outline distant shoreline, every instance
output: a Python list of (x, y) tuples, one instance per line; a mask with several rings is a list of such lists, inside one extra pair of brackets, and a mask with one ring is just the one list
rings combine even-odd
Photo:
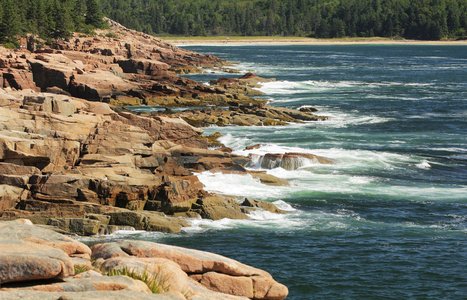
[(226, 37), (161, 37), (164, 41), (177, 45), (363, 45), (367, 44), (406, 45), (467, 45), (467, 40), (453, 41), (433, 41), (411, 40), (397, 40), (382, 38), (370, 38), (336, 39), (320, 39), (296, 37), (271, 37), (234, 37), (230, 38)]

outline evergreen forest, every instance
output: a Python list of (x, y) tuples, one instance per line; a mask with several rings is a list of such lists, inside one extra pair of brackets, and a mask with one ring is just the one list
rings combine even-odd
[(215, 35), (240, 36), (305, 36), (321, 38), (360, 37), (395, 37), (424, 40), (463, 39), (467, 36), (467, 0), (276, 0), (0, 0), (0, 43), (17, 43), (17, 36), (32, 33), (44, 39), (67, 37), (74, 31), (90, 33), (95, 29), (105, 26), (102, 19), (104, 15), (130, 28), (156, 35), (211, 36)]
[(101, 0), (101, 7), (107, 16), (128, 27), (151, 34), (162, 34), (192, 36), (231, 35), (256, 36), (305, 36), (321, 38), (352, 37), (401, 37), (409, 39), (432, 40), (465, 38), (467, 26), (467, 0), (281, 0), (128, 0)]
[(18, 46), (17, 36), (23, 36), (28, 33), (34, 34), (44, 39), (61, 38), (70, 36), (72, 32), (76, 31), (86, 33), (92, 33), (93, 29), (105, 26), (103, 19), (103, 14), (98, 0), (0, 0), (0, 43), (12, 46)]

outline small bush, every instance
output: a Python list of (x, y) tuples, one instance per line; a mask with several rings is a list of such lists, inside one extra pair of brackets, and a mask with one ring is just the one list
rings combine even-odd
[(115, 34), (110, 32), (106, 34), (105, 37), (114, 38), (115, 39), (119, 37)]

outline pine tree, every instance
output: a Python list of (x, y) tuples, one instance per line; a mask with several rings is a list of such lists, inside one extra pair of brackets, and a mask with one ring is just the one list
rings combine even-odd
[(55, 29), (52, 37), (58, 38), (56, 37), (67, 37), (71, 36), (71, 31), (73, 31), (74, 27), (73, 21), (70, 14), (68, 6), (66, 2), (60, 2), (59, 0), (55, 0), (54, 3), (54, 12), (53, 12), (55, 24)]
[(5, 43), (11, 43), (16, 44), (18, 43), (16, 35), (20, 34), (20, 26), (17, 12), (16, 3), (12, 0), (3, 0), (2, 11), (2, 19), (0, 25), (0, 42)]
[(98, 4), (96, 0), (87, 0), (86, 3), (87, 8), (86, 17), (86, 24), (92, 25), (93, 26), (97, 28), (101, 28), (104, 24), (102, 11), (100, 9)]
[(71, 14), (75, 24), (75, 30), (79, 30), (77, 31), (83, 30), (86, 20), (85, 18), (86, 14), (86, 0), (76, 0), (74, 5), (73, 5)]

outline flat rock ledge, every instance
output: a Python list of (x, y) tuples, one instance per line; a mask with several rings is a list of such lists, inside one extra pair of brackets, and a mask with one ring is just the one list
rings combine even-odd
[[(252, 299), (284, 299), (288, 294), (288, 288), (275, 281), (269, 273), (217, 254), (196, 250), (144, 241), (127, 240), (95, 245), (91, 249), (85, 244), (53, 231), (35, 226), (29, 220), (20, 219), (0, 223), (0, 299), (126, 299), (190, 299), (194, 300), (209, 299), (225, 299), (229, 300)], [(155, 294), (144, 280), (139, 280), (133, 274), (159, 279), (161, 293)]]

